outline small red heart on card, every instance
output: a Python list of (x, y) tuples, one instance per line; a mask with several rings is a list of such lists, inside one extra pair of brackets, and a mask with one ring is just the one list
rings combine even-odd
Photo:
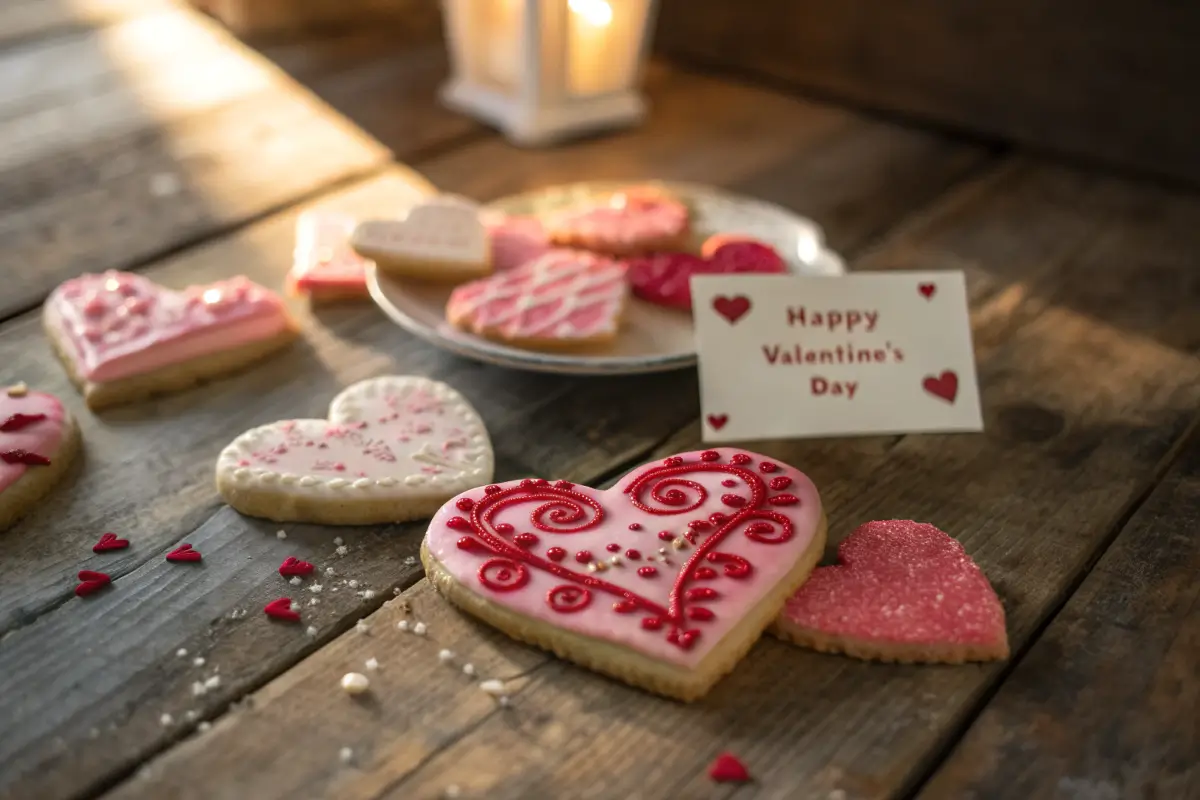
[(936, 285), (932, 283), (923, 283), (918, 286), (918, 292), (927, 299), (932, 298), (936, 292)]
[(81, 570), (77, 576), (80, 582), (75, 588), (75, 595), (82, 597), (87, 596), (111, 584), (111, 577), (104, 573), (88, 570)]
[(92, 548), (94, 553), (99, 553), (127, 548), (130, 544), (128, 540), (119, 538), (113, 533), (109, 532), (103, 534), (99, 541)]
[(958, 379), (956, 373), (950, 370), (944, 370), (940, 376), (927, 376), (922, 383), (924, 390), (928, 393), (953, 404), (956, 398), (958, 387)]
[(716, 758), (709, 767), (708, 774), (713, 781), (720, 782), (748, 782), (752, 779), (745, 765), (737, 758), (729, 753), (723, 753)]
[(710, 426), (715, 430), (719, 430), (723, 428), (728, 421), (729, 418), (727, 414), (711, 414), (707, 416), (707, 420)]
[(281, 597), (267, 604), (264, 608), (264, 612), (270, 617), (285, 621), (298, 622), (301, 618), (298, 612), (291, 610), (292, 602), (290, 598), (285, 597)]
[(193, 549), (191, 544), (184, 543), (166, 555), (166, 560), (173, 562), (198, 562), (202, 560), (200, 552)]
[(735, 323), (750, 310), (751, 304), (747, 297), (740, 295), (735, 297), (717, 296), (713, 301), (713, 309), (731, 324)]
[(285, 577), (298, 576), (305, 576), (311, 574), (314, 570), (314, 566), (309, 562), (301, 561), (294, 557), (289, 556), (284, 561), (279, 568), (279, 574)]

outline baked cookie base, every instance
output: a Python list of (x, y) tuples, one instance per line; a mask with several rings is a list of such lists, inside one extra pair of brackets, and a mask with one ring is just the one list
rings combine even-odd
[(283, 493), (265, 489), (254, 489), (236, 486), (230, 481), (223, 481), (218, 473), (216, 484), (219, 493), (228, 505), (244, 515), (280, 522), (299, 522), (343, 526), (396, 523), (432, 517), (452, 495), (443, 496), (409, 497), (400, 502), (395, 499), (314, 498)]
[(492, 274), (492, 265), (488, 259), (478, 262), (445, 261), (431, 260), (397, 260), (384, 253), (367, 250), (358, 250), (359, 254), (374, 261), (378, 269), (385, 274), (397, 278), (439, 283), (457, 284), (487, 277)]
[(58, 322), (48, 307), (43, 316), (43, 325), (58, 357), (72, 381), (82, 393), (89, 408), (95, 410), (141, 401), (158, 395), (182, 391), (244, 368), (264, 358), (294, 341), (299, 334), (291, 321), (286, 328), (275, 336), (126, 378), (103, 382), (92, 382), (81, 374), (70, 350), (70, 344), (62, 337)]
[(429, 551), (426, 543), (422, 542), (421, 555), (428, 579), (441, 594), (459, 608), (520, 641), (545, 649), (564, 659), (654, 693), (688, 702), (701, 698), (744, 657), (782, 607), (787, 598), (806, 580), (823, 553), (826, 537), (826, 522), (823, 514), (809, 545), (792, 570), (765, 596), (761, 599), (697, 666), (689, 669), (655, 659), (627, 647), (567, 630), (517, 613), (460, 584)]
[(64, 409), (63, 438), (56, 451), (45, 455), (51, 460), (50, 465), (43, 467), (30, 467), (0, 494), (0, 532), (12, 526), (58, 483), (74, 461), (81, 448), (81, 439), (77, 423), (72, 415)]
[(1008, 659), (1009, 653), (1007, 638), (995, 644), (952, 644), (889, 642), (868, 641), (834, 635), (806, 628), (787, 621), (781, 616), (771, 628), (770, 632), (777, 637), (797, 645), (826, 653), (840, 654), (870, 661), (913, 664), (919, 663), (962, 664), (968, 662), (982, 662)]

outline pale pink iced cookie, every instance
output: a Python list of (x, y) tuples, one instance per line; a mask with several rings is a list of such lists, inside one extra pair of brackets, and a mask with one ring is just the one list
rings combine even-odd
[(634, 295), (653, 303), (687, 310), (691, 309), (690, 279), (693, 275), (753, 273), (767, 274), (787, 272), (786, 264), (774, 249), (763, 243), (744, 238), (719, 235), (705, 241), (701, 256), (676, 252), (657, 253), (628, 259), (630, 284)]
[(22, 384), (0, 390), (0, 531), (6, 529), (47, 494), (53, 485), (62, 477), (79, 450), (79, 437), (77, 425), (58, 397), (46, 393), (30, 391)]
[(372, 220), (363, 222), (356, 227), (351, 238), (352, 247), (363, 257), (373, 260), (381, 271), (397, 277), (439, 282), (456, 283), (481, 277), (491, 272), (491, 260), (488, 236), (478, 207), (460, 198), (445, 196), (429, 199), (411, 208), (405, 218), (400, 220)]
[(614, 194), (604, 204), (558, 213), (545, 222), (550, 241), (559, 246), (578, 248), (619, 256), (658, 251), (682, 249), (686, 244), (690, 226), (690, 211), (682, 202), (650, 187), (641, 187)]
[(110, 271), (103, 274), (86, 274), (57, 286), (44, 305), (43, 323), (65, 367), (93, 409), (139, 400), (156, 394), (183, 389), (246, 366), (285, 346), (296, 337), (296, 328), (278, 295), (242, 277), (174, 292), (138, 274)]
[(567, 348), (588, 346), (610, 341), (617, 333), (628, 294), (624, 265), (605, 257), (580, 251), (554, 250), (522, 266), (458, 287), (450, 295), (446, 310), (447, 318), (452, 325), (482, 336), (518, 346), (541, 348)]
[(509, 216), (501, 216), (486, 221), (491, 248), (491, 257), (493, 269), (497, 272), (507, 271), (521, 266), (553, 249), (542, 223), (537, 217)]
[(859, 527), (838, 547), (839, 565), (817, 568), (808, 581), (789, 599), (773, 630), (776, 634), (795, 643), (825, 652), (842, 653), (860, 658), (886, 661), (956, 663), (1005, 659), (1009, 653), (1003, 607), (985, 575), (957, 541), (932, 525), (900, 520), (870, 522)]
[(350, 246), (350, 237), (358, 222), (348, 215), (325, 211), (309, 211), (301, 214), (296, 224), (296, 243), (292, 266), (285, 281), (290, 294), (307, 296), (315, 302), (363, 298), (368, 296), (365, 273), (368, 262)]
[(825, 541), (825, 521), (817, 489), (801, 471), (734, 448), (685, 453), (635, 469), (608, 491), (530, 478), (468, 491), (446, 504), (432, 519), (421, 551), (428, 578), (450, 601), (515, 638), (551, 650), (559, 656), (649, 690), (688, 701), (700, 698), (746, 653), (819, 559)]
[(244, 514), (276, 520), (348, 525), (396, 522), (430, 516), (452, 495), (492, 480), (493, 452), (483, 423), (468, 402), (448, 385), (424, 378), (389, 376), (362, 381), (344, 390), (332, 401), (328, 419), (287, 420), (255, 428), (237, 437), (219, 456), (216, 468), (216, 487), (229, 505)]

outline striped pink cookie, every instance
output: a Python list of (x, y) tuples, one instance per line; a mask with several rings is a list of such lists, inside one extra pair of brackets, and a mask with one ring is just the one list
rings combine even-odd
[(644, 187), (632, 189), (612, 195), (606, 204), (561, 213), (546, 221), (546, 228), (551, 242), (561, 246), (579, 248), (618, 256), (684, 248), (690, 228), (690, 215), (687, 205), (652, 188)]
[(450, 296), (446, 309), (447, 318), (452, 325), (484, 337), (520, 346), (541, 347), (577, 347), (609, 341), (616, 335), (627, 298), (624, 266), (610, 259), (593, 254), (566, 250), (554, 250), (520, 267), (457, 287)]

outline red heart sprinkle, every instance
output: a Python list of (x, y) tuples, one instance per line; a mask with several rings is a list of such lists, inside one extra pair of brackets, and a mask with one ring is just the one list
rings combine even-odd
[(22, 464), (28, 466), (43, 466), (50, 465), (51, 461), (46, 457), (39, 454), (27, 451), (23, 449), (14, 449), (0, 452), (0, 460), (10, 464)]
[(956, 373), (950, 370), (944, 370), (940, 376), (927, 376), (922, 384), (925, 391), (949, 403), (953, 404), (956, 398), (958, 387), (958, 379)]
[(918, 292), (927, 299), (932, 298), (936, 291), (936, 285), (932, 283), (923, 283), (918, 286)]
[(305, 576), (311, 574), (314, 570), (314, 566), (309, 562), (299, 560), (295, 557), (289, 556), (284, 561), (279, 568), (279, 574), (284, 577), (301, 576)]
[(14, 413), (2, 422), (0, 422), (0, 432), (13, 432), (18, 431), (30, 425), (47, 418), (45, 413), (34, 414)]
[(301, 618), (299, 614), (291, 609), (292, 602), (290, 598), (285, 597), (281, 597), (267, 604), (264, 608), (264, 612), (271, 618), (292, 622), (298, 622)]
[(202, 560), (201, 553), (193, 549), (189, 543), (184, 543), (166, 555), (166, 560), (172, 562), (198, 562)]
[(727, 414), (711, 414), (707, 416), (707, 420), (710, 426), (715, 430), (719, 430), (723, 428), (727, 422), (729, 418)]
[(715, 311), (732, 325), (750, 311), (751, 303), (747, 297), (740, 295), (731, 298), (722, 295), (713, 299), (712, 305)]
[(748, 770), (740, 760), (730, 753), (723, 753), (716, 758), (709, 767), (708, 774), (713, 781), (720, 782), (747, 782), (752, 780)]
[(77, 596), (83, 597), (91, 594), (111, 584), (111, 577), (107, 574), (89, 570), (83, 570), (78, 573), (77, 577), (81, 582), (76, 586), (74, 591)]
[(124, 549), (128, 547), (130, 543), (127, 539), (120, 539), (114, 533), (108, 532), (103, 534), (99, 541), (92, 548), (94, 553), (100, 553), (108, 551)]

